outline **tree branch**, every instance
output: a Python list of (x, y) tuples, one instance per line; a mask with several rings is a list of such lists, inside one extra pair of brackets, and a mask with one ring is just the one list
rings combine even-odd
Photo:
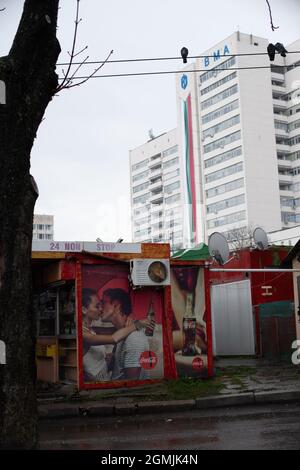
[(65, 85), (66, 84), (67, 84), (69, 79), (69, 75), (75, 56), (79, 54), (75, 54), (75, 51), (77, 39), (78, 26), (82, 19), (79, 19), (80, 0), (77, 0), (76, 13), (75, 23), (75, 27), (73, 41), (72, 48), (70, 56), (70, 60), (66, 74), (62, 83), (59, 87), (58, 85), (57, 91), (59, 91), (63, 89)]
[(75, 57), (76, 57), (83, 53), (89, 46), (86, 46), (78, 52), (75, 51), (76, 47), (78, 31), (78, 26), (82, 20), (79, 16), (80, 6), (80, 1), (82, 0), (77, 0), (76, 14), (75, 21), (75, 25), (73, 41), (71, 53), (69, 52), (70, 59), (66, 73), (63, 69), (62, 72), (64, 77), (61, 84), (57, 87), (56, 92), (57, 93), (64, 89), (68, 89), (79, 86), (85, 83), (95, 75), (107, 62), (111, 56), (113, 52), (113, 50), (109, 53), (107, 57), (99, 67), (94, 70), (88, 77), (78, 83), (74, 84), (73, 82), (77, 74), (80, 69), (86, 62), (89, 57), (88, 55), (79, 65), (71, 75), (71, 69), (73, 65)]
[(71, 83), (72, 79), (74, 79), (76, 74), (80, 68), (88, 58), (88, 57), (80, 64), (76, 71), (72, 76), (70, 80), (70, 84), (68, 86), (68, 84), (64, 86), (64, 89), (68, 89), (73, 88), (77, 86), (79, 86), (85, 83), (93, 77), (107, 62), (113, 53), (113, 51), (112, 49), (106, 58), (100, 66), (93, 71), (95, 72), (92, 73), (86, 78), (80, 82), (75, 84)]
[(270, 0), (266, 0), (268, 7), (269, 11), (270, 21), (272, 31), (277, 30), (275, 29), (279, 29), (280, 28), (276, 26), (275, 27), (273, 23), (272, 12), (271, 7), (269, 1)]

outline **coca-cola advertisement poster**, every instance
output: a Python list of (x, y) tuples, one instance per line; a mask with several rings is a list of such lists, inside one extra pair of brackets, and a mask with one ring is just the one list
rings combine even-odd
[(121, 383), (144, 381), (164, 378), (164, 364), (162, 319), (164, 304), (163, 289), (146, 288), (134, 290), (129, 286), (129, 269), (126, 263), (118, 265), (93, 265), (83, 264), (81, 268), (81, 286), (78, 298), (80, 305), (78, 311), (80, 316), (79, 327), (79, 358), (81, 381), (83, 385), (92, 386), (98, 384)]
[(203, 268), (196, 266), (189, 267), (183, 266), (181, 267), (172, 267), (171, 272), (171, 290), (173, 317), (172, 333), (174, 353), (177, 372), (179, 377), (208, 377), (208, 353), (207, 330), (207, 315), (205, 301), (205, 273)]

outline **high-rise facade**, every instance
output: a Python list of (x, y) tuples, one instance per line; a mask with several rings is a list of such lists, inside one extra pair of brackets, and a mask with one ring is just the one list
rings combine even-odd
[(145, 144), (135, 149), (130, 152), (132, 220), (132, 237), (137, 242), (152, 242), (169, 241), (174, 249), (182, 247), (183, 231), (183, 216), (184, 210), (181, 186), (181, 173), (177, 129), (153, 138)]
[[(285, 58), (277, 54), (273, 63), (266, 54), (269, 40), (237, 32), (204, 53), (195, 63), (191, 63), (176, 77), (177, 91), (178, 129), (171, 132), (173, 136), (172, 146), (178, 148), (178, 183), (173, 188), (177, 190), (182, 212), (177, 216), (181, 221), (181, 244), (186, 247), (202, 241), (207, 241), (210, 234), (217, 231), (230, 235), (249, 227), (261, 226), (268, 232), (300, 224), (300, 67), (300, 53), (292, 53), (300, 50), (300, 40), (286, 47), (290, 53)], [(136, 199), (139, 195), (134, 178), (133, 166), (137, 164), (138, 148), (131, 152), (131, 175), (133, 222), (134, 227), (139, 219), (135, 209)], [(166, 212), (166, 201), (165, 184), (163, 180), (160, 189), (163, 217)], [(151, 162), (154, 140), (141, 147)], [(172, 240), (163, 219), (161, 227), (164, 231), (160, 233), (163, 240)], [(145, 184), (143, 196), (151, 201), (152, 188), (149, 179), (149, 185)], [(143, 227), (147, 235), (147, 239), (152, 238), (152, 224)], [(139, 230), (133, 230), (133, 239), (138, 241)], [(178, 229), (176, 248), (180, 246)], [(169, 133), (162, 135), (166, 141)]]
[(33, 230), (33, 240), (53, 240), (54, 238), (54, 216), (52, 215), (47, 215), (36, 214), (34, 215)]

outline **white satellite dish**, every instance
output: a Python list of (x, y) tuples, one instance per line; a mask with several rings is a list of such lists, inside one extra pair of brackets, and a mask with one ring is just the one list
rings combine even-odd
[(225, 237), (225, 236), (220, 233), (216, 232), (214, 232), (214, 233), (210, 235), (208, 245), (209, 251), (211, 256), (221, 265), (223, 265), (228, 261), (230, 252), (228, 243)]
[(254, 230), (253, 235), (253, 236), (255, 243), (260, 250), (266, 250), (268, 247), (268, 239), (267, 234), (262, 228), (258, 227)]

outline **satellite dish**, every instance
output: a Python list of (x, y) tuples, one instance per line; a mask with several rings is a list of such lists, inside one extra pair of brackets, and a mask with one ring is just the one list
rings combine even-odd
[(209, 251), (211, 256), (221, 265), (225, 264), (228, 261), (230, 252), (228, 243), (225, 237), (225, 236), (220, 233), (216, 232), (214, 232), (214, 233), (210, 235), (208, 245)]
[(268, 239), (267, 234), (262, 228), (258, 227), (254, 230), (253, 235), (253, 237), (255, 242), (257, 246), (260, 250), (264, 250), (268, 248)]

